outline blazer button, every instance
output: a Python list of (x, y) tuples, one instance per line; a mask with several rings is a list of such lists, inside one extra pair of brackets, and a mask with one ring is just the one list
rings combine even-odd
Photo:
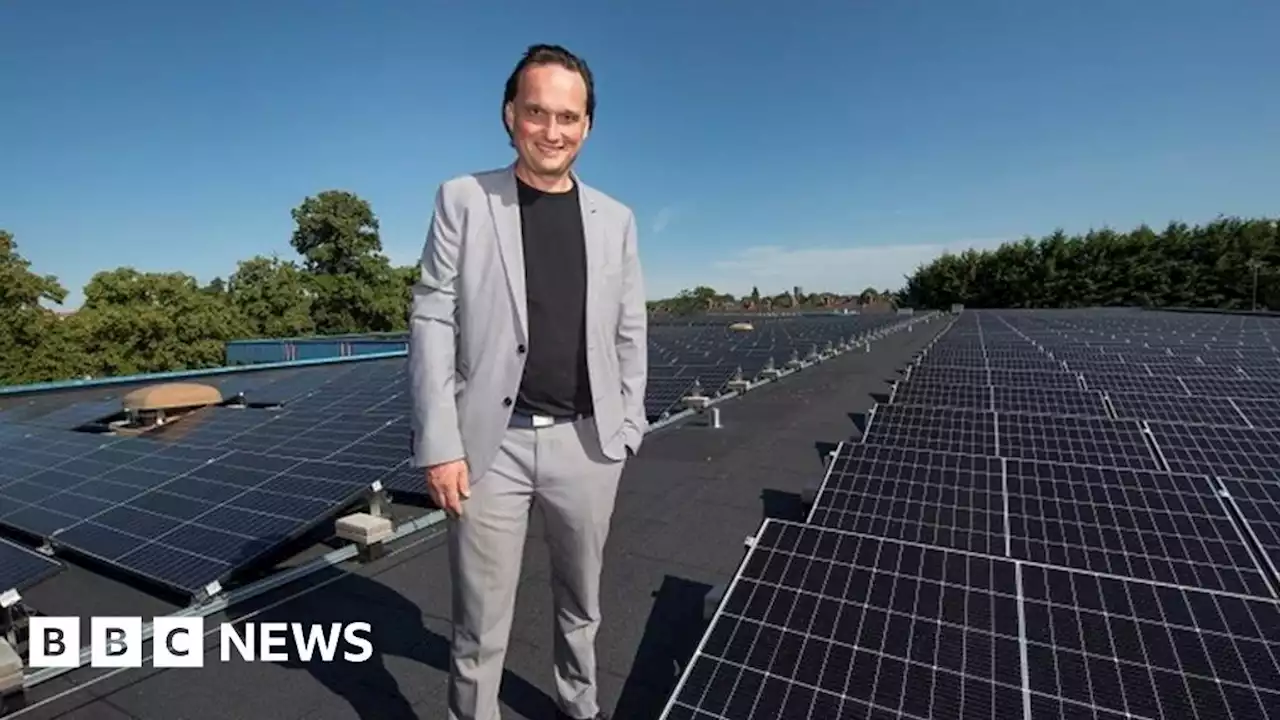
[(513, 403), (512, 399), (509, 397), (507, 397), (503, 399), (502, 403), (504, 407), (510, 407)]
[(518, 346), (517, 351), (520, 354), (525, 354), (526, 352), (526, 346), (522, 344)]

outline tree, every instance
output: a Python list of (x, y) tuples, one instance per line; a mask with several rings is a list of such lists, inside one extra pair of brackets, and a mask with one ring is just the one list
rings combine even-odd
[(290, 244), (304, 257), (308, 289), (311, 294), (311, 316), (315, 330), (322, 334), (396, 331), (407, 328), (406, 309), (409, 297), (402, 270), (393, 267), (382, 251), (378, 220), (369, 204), (350, 192), (331, 190), (306, 199), (291, 212), (296, 225)]
[(128, 267), (97, 273), (84, 288), (85, 301), (79, 312), (63, 321), (72, 325), (77, 340), (85, 350), (84, 372), (95, 377), (211, 367), (223, 364), (226, 341), (245, 337), (245, 322), (224, 298), (203, 290), (193, 277), (180, 273), (144, 273)]
[(361, 272), (364, 260), (381, 252), (380, 225), (369, 203), (346, 191), (329, 190), (305, 199), (291, 214), (296, 226), (291, 239), (292, 246), (305, 260), (306, 269), (313, 274), (336, 275)]
[(45, 307), (43, 303), (62, 304), (68, 293), (55, 276), (36, 274), (29, 263), (18, 251), (18, 243), (11, 233), (0, 229), (0, 386), (57, 380), (75, 373), (80, 356), (70, 338), (62, 317)]
[(1059, 230), (1038, 240), (1027, 238), (989, 250), (942, 255), (908, 276), (900, 298), (907, 304), (919, 307), (945, 308), (956, 302), (969, 307), (1022, 307), (1029, 308), (1126, 306), (1251, 309), (1256, 266), (1258, 307), (1280, 308), (1280, 287), (1274, 281), (1280, 260), (1280, 225), (1269, 219), (1220, 218), (1199, 227), (1173, 222), (1158, 234), (1144, 224), (1125, 234), (1106, 228), (1071, 237)]
[(240, 262), (236, 271), (230, 278), (227, 287), (228, 301), (243, 320), (246, 332), (255, 337), (295, 337), (315, 333), (315, 324), (312, 317), (312, 290), (304, 273), (295, 263), (256, 255), (253, 259)]

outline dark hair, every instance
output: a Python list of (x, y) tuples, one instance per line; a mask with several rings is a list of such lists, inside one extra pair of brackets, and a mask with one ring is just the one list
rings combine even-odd
[[(506, 105), (513, 102), (517, 94), (521, 75), (528, 67), (553, 64), (579, 74), (585, 82), (587, 94), (586, 105), (586, 117), (594, 127), (595, 97), (593, 77), (585, 59), (577, 56), (562, 46), (547, 44), (537, 44), (529, 47), (506, 81), (502, 106), (504, 114)], [(503, 115), (503, 126), (510, 136), (510, 130), (506, 128), (505, 115)]]

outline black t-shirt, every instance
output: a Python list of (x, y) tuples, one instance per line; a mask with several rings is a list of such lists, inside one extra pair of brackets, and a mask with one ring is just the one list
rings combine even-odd
[(525, 368), (515, 405), (516, 410), (523, 413), (565, 417), (577, 414), (590, 415), (593, 410), (586, 359), (586, 250), (578, 186), (566, 193), (545, 193), (517, 180), (521, 217), (525, 271), (529, 338)]

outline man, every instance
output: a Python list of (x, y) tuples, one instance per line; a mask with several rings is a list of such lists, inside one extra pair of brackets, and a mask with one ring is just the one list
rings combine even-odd
[(634, 215), (627, 207), (583, 183), (571, 169), (592, 126), (595, 104), (592, 76), (585, 62), (560, 46), (532, 46), (507, 80), (501, 115), (518, 159), (508, 168), (455, 178), (440, 186), (414, 292), (410, 349), (415, 463), (424, 469), (431, 498), (448, 513), (454, 628), (450, 677), (450, 717), (456, 720), (499, 719), (498, 691), (511, 625), (530, 508), (535, 500), (544, 512), (552, 567), (555, 626), (554, 661), (559, 705), (565, 718), (605, 718), (598, 705), (595, 640), (600, 623), (599, 586), (603, 553), (624, 460), (639, 449), (646, 428), (644, 402), (647, 368), (647, 321)]

